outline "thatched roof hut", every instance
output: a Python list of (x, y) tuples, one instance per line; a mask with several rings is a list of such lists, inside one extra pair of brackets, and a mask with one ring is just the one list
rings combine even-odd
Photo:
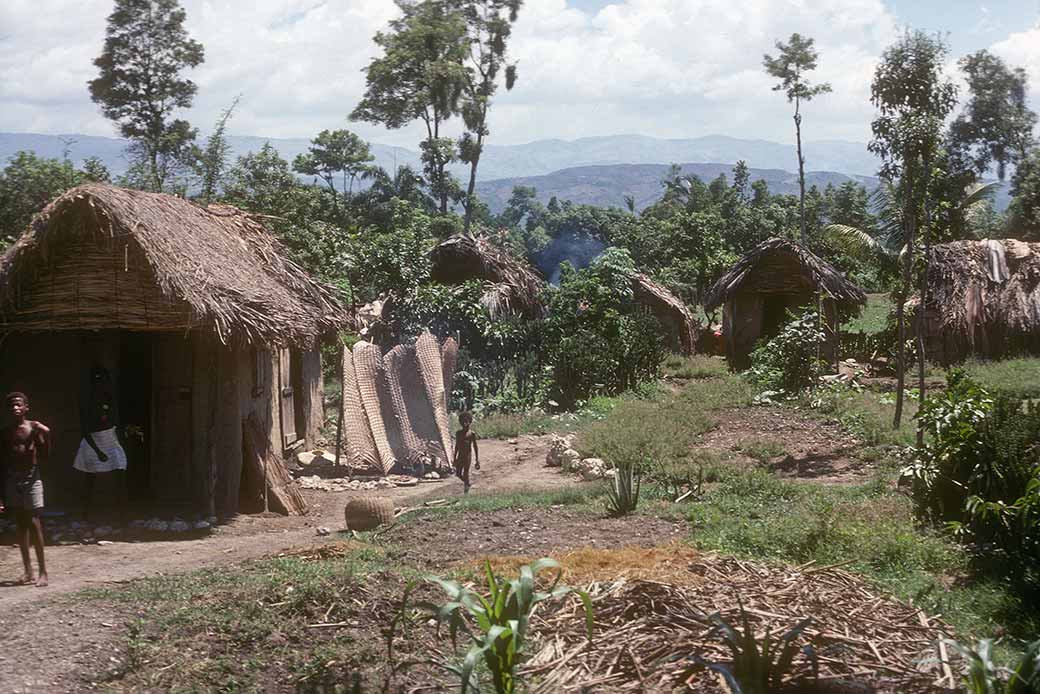
[[(0, 259), (0, 326), (31, 330), (122, 328), (133, 331), (211, 329), (222, 343), (311, 346), (321, 337), (349, 323), (349, 317), (330, 291), (288, 258), (285, 250), (255, 217), (230, 206), (214, 205), (204, 208), (178, 197), (124, 189), (102, 184), (89, 184), (74, 188), (54, 200), (34, 219), (30, 229)], [(64, 258), (63, 270), (72, 281), (46, 275), (58, 255)], [(113, 264), (122, 271), (112, 275)], [(31, 297), (31, 308), (22, 298)]]
[(35, 415), (52, 426), (56, 464), (47, 468), (48, 499), (58, 507), (78, 497), (70, 466), (81, 437), (82, 381), (94, 366), (106, 367), (112, 378), (116, 427), (135, 434), (125, 437), (128, 456), (127, 480), (133, 497), (212, 514), (230, 514), (283, 500), (283, 511), (300, 512), (300, 504), (281, 468), (282, 455), (317, 439), (323, 420), (320, 341), (352, 322), (332, 293), (287, 257), (284, 249), (256, 217), (227, 206), (200, 207), (176, 197), (89, 183), (64, 193), (35, 217), (28, 231), (0, 258), (0, 379), (7, 388), (28, 393)]
[(926, 351), (929, 359), (945, 364), (954, 363), (973, 355), (988, 358), (998, 358), (1017, 353), (1040, 354), (1040, 244), (1009, 239), (959, 241), (936, 245), (933, 249), (928, 278), (928, 296), (925, 317)]
[(498, 247), (485, 236), (456, 235), (439, 244), (431, 251), (432, 277), (435, 281), (446, 284), (455, 284), (477, 279), (490, 284), (481, 301), (493, 315), (516, 313), (529, 317), (540, 316), (544, 310), (541, 299), (541, 293), (546, 283), (530, 266)]
[(825, 328), (830, 336), (824, 348), (824, 358), (833, 358), (836, 349), (839, 314), (855, 313), (867, 300), (862, 289), (851, 283), (832, 266), (801, 245), (787, 239), (773, 238), (762, 243), (743, 257), (708, 290), (703, 302), (706, 313), (710, 313), (723, 306), (723, 329), (728, 359), (735, 368), (746, 368), (750, 354), (759, 340), (773, 337), (786, 321), (787, 312), (809, 305), (822, 305)]
[(692, 354), (695, 350), (697, 322), (684, 302), (662, 285), (641, 273), (636, 273), (631, 280), (635, 299), (657, 317), (662, 326), (668, 330), (668, 342), (671, 348), (685, 354)]

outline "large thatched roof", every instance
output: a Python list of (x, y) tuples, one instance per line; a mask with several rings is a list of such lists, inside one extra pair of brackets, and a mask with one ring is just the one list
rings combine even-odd
[(940, 326), (951, 337), (958, 337), (969, 342), (968, 349), (973, 352), (975, 336), (980, 335), (994, 343), (993, 348), (1006, 347), (1009, 342), (1026, 342), (1040, 347), (1040, 243), (1029, 243), (1016, 240), (983, 240), (979, 241), (959, 241), (936, 245), (933, 250), (928, 279), (928, 312), (939, 317)]
[(211, 328), (222, 341), (270, 345), (313, 344), (317, 339), (350, 323), (349, 317), (328, 287), (319, 283), (288, 258), (284, 248), (256, 218), (233, 207), (213, 205), (204, 208), (174, 196), (136, 191), (93, 183), (73, 188), (50, 203), (33, 221), (29, 229), (0, 259), (0, 330), (96, 329), (113, 328), (148, 330)]
[(475, 279), (487, 281), (490, 285), (482, 300), (492, 314), (517, 313), (531, 317), (541, 315), (544, 309), (541, 300), (541, 292), (545, 285), (544, 280), (525, 263), (499, 248), (484, 236), (456, 235), (439, 244), (431, 251), (432, 277), (435, 281), (447, 284), (455, 284)]
[(704, 298), (703, 304), (706, 311), (711, 313), (739, 291), (748, 291), (766, 293), (790, 293), (808, 290), (822, 292), (836, 301), (839, 306), (850, 308), (862, 305), (867, 300), (864, 291), (849, 281), (835, 268), (802, 246), (788, 239), (774, 238), (762, 243), (743, 257), (709, 289)]
[(651, 308), (656, 315), (667, 315), (673, 319), (678, 330), (678, 339), (683, 352), (692, 354), (695, 348), (697, 323), (689, 309), (682, 300), (663, 286), (642, 273), (636, 273), (632, 278), (632, 288), (637, 301)]

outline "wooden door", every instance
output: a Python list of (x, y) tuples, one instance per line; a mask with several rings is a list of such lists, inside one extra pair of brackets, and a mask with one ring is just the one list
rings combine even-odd
[(155, 335), (152, 353), (152, 437), (150, 474), (153, 492), (158, 499), (183, 501), (191, 498), (192, 487), (193, 421), (192, 417), (193, 353), (191, 341), (178, 333)]
[(296, 416), (294, 398), (294, 381), (292, 377), (292, 358), (290, 349), (282, 349), (278, 351), (279, 373), (279, 407), (283, 447), (287, 449), (294, 445), (298, 440), (296, 428)]

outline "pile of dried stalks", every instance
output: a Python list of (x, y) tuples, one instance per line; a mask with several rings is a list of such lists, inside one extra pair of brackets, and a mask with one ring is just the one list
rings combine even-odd
[[(739, 599), (760, 637), (768, 629), (774, 638), (807, 616), (813, 620), (805, 636), (818, 654), (820, 691), (929, 692), (953, 684), (953, 674), (943, 664), (937, 640), (949, 632), (943, 623), (911, 606), (880, 595), (854, 575), (833, 567), (794, 567), (766, 566), (703, 554), (686, 568), (702, 580), (681, 585), (651, 581), (593, 583), (588, 586), (595, 608), (596, 631), (591, 642), (586, 639), (581, 608), (575, 601), (552, 612), (540, 612), (531, 624), (542, 647), (525, 665), (526, 676), (536, 692), (601, 691), (665, 692), (680, 691), (726, 691), (716, 675), (695, 664), (694, 655), (710, 662), (727, 663), (732, 657), (722, 640), (713, 633), (708, 615), (717, 612), (732, 625), (740, 625)], [(808, 665), (803, 663), (796, 675), (807, 675)]]

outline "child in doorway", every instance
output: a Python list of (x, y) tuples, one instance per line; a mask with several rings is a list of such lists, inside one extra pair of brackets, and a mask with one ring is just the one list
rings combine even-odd
[(470, 487), (470, 482), (469, 478), (471, 461), (471, 456), (477, 470), (480, 470), (479, 454), (476, 435), (470, 428), (473, 421), (473, 415), (467, 410), (459, 415), (459, 422), (462, 428), (456, 434), (454, 461), (455, 474), (464, 482), (464, 493), (468, 494)]
[[(50, 440), (50, 429), (40, 422), (28, 419), (29, 404), (28, 399), (23, 393), (14, 392), (5, 397), (10, 422), (0, 432), (0, 465), (3, 481), (3, 495), (0, 499), (0, 514), (7, 508), (13, 513), (25, 572), (21, 581), (24, 585), (34, 583), (38, 587), (47, 587), (48, 581), (44, 553), (44, 540), (40, 516), (44, 508), (43, 487), (38, 466), (49, 458)], [(30, 556), (30, 544), (34, 547), (40, 574), (34, 579)]]

